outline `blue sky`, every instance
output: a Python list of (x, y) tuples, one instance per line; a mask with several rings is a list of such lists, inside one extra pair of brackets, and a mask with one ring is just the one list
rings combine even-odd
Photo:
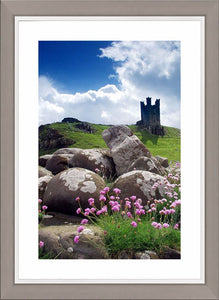
[(74, 117), (84, 121), (105, 124), (133, 124), (140, 119), (140, 106), (139, 102), (149, 96), (152, 97), (152, 104), (157, 98), (161, 99), (161, 124), (180, 128), (180, 43), (176, 41), (153, 42), (149, 41), (40, 41), (39, 46), (39, 124), (43, 124), (60, 121), (65, 117)]

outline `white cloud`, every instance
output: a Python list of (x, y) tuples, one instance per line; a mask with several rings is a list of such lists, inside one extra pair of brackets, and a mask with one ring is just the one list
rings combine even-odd
[(41, 76), (39, 80), (40, 90), (40, 98), (39, 105), (40, 115), (39, 122), (42, 124), (56, 121), (60, 121), (65, 117), (74, 117), (84, 121), (106, 124), (133, 124), (140, 119), (140, 106), (139, 101), (148, 96), (152, 97), (152, 102), (157, 98), (161, 98), (161, 121), (163, 125), (176, 127), (180, 128), (180, 55), (179, 44), (176, 42), (113, 42), (111, 46), (101, 50), (100, 58), (105, 57), (111, 60), (114, 64), (115, 74), (109, 74), (110, 78), (116, 76), (118, 82), (118, 86), (108, 84), (97, 90), (89, 90), (85, 93), (65, 94), (59, 92), (48, 78)]

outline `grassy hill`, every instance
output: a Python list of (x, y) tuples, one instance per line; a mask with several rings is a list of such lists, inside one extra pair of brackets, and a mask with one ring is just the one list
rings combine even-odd
[[(65, 138), (71, 141), (72, 139), (72, 144), (66, 147), (87, 149), (92, 148), (105, 148), (107, 147), (101, 135), (102, 131), (110, 127), (106, 125), (90, 124), (95, 131), (94, 133), (87, 133), (82, 130), (77, 128), (77, 123), (64, 123), (58, 122), (50, 124), (44, 125), (43, 124), (43, 128), (40, 132), (39, 137), (40, 140), (43, 136), (45, 138), (48, 128), (55, 130), (61, 135)], [(171, 161), (180, 161), (180, 130), (175, 128), (169, 127), (164, 127), (165, 131), (164, 137), (152, 135), (145, 130), (141, 129), (135, 125), (128, 126), (132, 129), (134, 134), (141, 140), (154, 156), (158, 155), (166, 157)], [(57, 150), (57, 148), (50, 149), (39, 149), (39, 155), (50, 154)]]

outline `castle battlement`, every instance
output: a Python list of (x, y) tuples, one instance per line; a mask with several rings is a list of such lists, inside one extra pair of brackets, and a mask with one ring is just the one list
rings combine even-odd
[(141, 114), (141, 121), (137, 122), (137, 125), (140, 125), (144, 127), (151, 133), (157, 135), (164, 135), (164, 128), (161, 126), (160, 121), (160, 99), (156, 99), (155, 103), (153, 106), (151, 103), (151, 97), (147, 97), (146, 99), (146, 103), (143, 101), (140, 102)]

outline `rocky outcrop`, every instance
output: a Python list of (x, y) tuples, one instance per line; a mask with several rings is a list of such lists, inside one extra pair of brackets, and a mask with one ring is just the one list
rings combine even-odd
[(55, 149), (56, 148), (65, 147), (71, 145), (75, 143), (74, 140), (67, 138), (62, 135), (58, 132), (58, 130), (47, 127), (45, 125), (41, 125), (39, 128), (39, 148), (43, 150)]
[(72, 167), (78, 167), (87, 169), (92, 171), (95, 172), (95, 169), (99, 169), (101, 173), (107, 177), (114, 177), (116, 172), (114, 163), (110, 153), (109, 149), (84, 149), (86, 150), (81, 149), (81, 150), (74, 154), (70, 160), (69, 161), (69, 165)]
[[(121, 192), (120, 197), (123, 199), (134, 195), (135, 196), (142, 199), (142, 205), (147, 205), (147, 201), (153, 201), (153, 199), (160, 199), (164, 197), (165, 195), (164, 183), (165, 178), (161, 176), (147, 171), (135, 170), (122, 175), (117, 179), (112, 187), (112, 189), (117, 188), (121, 190)], [(156, 182), (160, 183), (157, 187), (153, 187), (153, 186)]]
[(62, 121), (62, 123), (75, 123), (82, 122), (78, 120), (78, 119), (70, 117), (66, 117), (68, 118), (64, 118)]
[(75, 214), (76, 216), (76, 211), (79, 206), (75, 199), (80, 196), (80, 203), (83, 209), (88, 207), (88, 198), (94, 198), (96, 206), (99, 206), (99, 192), (106, 186), (103, 180), (100, 176), (93, 172), (85, 169), (79, 168), (71, 168), (58, 174), (53, 178), (49, 182), (46, 189), (43, 199), (43, 203), (48, 206), (48, 211), (56, 211), (65, 213), (70, 214)]
[(138, 158), (142, 156), (151, 157), (151, 153), (149, 151), (144, 145), (138, 138), (137, 136), (133, 135), (132, 131), (128, 127), (123, 125), (113, 126), (108, 129), (103, 131), (102, 136), (107, 145), (110, 149), (112, 157), (114, 161), (116, 168), (117, 175), (123, 174), (127, 172), (130, 165)]
[(94, 133), (96, 131), (91, 125), (86, 122), (81, 122), (77, 124), (76, 123), (75, 127), (81, 130), (86, 133)]

